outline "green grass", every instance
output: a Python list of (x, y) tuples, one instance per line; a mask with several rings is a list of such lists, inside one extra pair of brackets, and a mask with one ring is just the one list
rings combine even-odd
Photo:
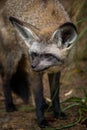
[(78, 113), (79, 116), (77, 120), (68, 124), (58, 127), (54, 128), (45, 128), (42, 130), (60, 130), (72, 127), (78, 124), (79, 123), (87, 120), (87, 116), (84, 116), (84, 113), (87, 113), (87, 94), (86, 90), (83, 89), (84, 95), (84, 97), (83, 98), (75, 97), (68, 98), (67, 100), (62, 103), (62, 104), (66, 103), (70, 103), (70, 105), (64, 108), (63, 107), (63, 111), (65, 111), (71, 109), (73, 107), (77, 107)]

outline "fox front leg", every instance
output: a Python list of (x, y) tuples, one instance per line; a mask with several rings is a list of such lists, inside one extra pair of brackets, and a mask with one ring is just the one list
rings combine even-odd
[(59, 94), (60, 86), (60, 72), (52, 74), (49, 74), (50, 91), (51, 91), (52, 107), (54, 112), (54, 117), (57, 118), (65, 118), (65, 114), (61, 111), (60, 102)]
[(36, 109), (36, 113), (38, 121), (38, 123), (39, 127), (43, 128), (47, 126), (48, 126), (48, 122), (46, 120), (44, 116), (45, 104), (46, 106), (45, 101), (43, 94), (43, 86), (42, 79), (42, 75), (38, 73), (37, 74), (35, 73), (32, 78), (32, 82), (31, 86), (33, 89), (34, 96), (35, 100)]

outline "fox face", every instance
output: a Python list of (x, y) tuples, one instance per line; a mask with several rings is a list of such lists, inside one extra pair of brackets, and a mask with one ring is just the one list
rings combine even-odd
[(42, 32), (44, 31), (42, 30), (41, 30), (38, 28), (37, 28), (30, 24), (24, 23), (26, 22), (21, 22), (21, 21), (13, 17), (10, 17), (10, 20), (13, 25), (17, 31), (18, 31), (20, 36), (21, 36), (27, 46), (29, 50), (30, 60), (32, 69), (36, 71), (41, 71), (48, 70), (50, 68), (58, 66), (62, 66), (65, 62), (68, 57), (69, 52), (74, 44), (75, 39), (76, 41), (77, 36), (77, 32), (76, 28), (74, 24), (70, 22), (67, 22), (60, 26), (49, 35), (49, 30), (44, 36)]

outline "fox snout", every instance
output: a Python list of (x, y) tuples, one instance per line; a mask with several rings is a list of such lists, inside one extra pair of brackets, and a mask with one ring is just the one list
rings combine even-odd
[(63, 61), (55, 56), (51, 54), (46, 54), (48, 53), (44, 54), (38, 54), (33, 52), (30, 56), (31, 64), (32, 69), (36, 71), (43, 71), (53, 66), (55, 66), (63, 64)]

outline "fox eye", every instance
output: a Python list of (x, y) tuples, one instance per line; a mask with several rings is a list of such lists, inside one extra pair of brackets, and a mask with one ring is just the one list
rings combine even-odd
[(44, 55), (46, 59), (47, 58), (51, 55), (49, 54), (46, 54)]
[(50, 58), (50, 59), (54, 57), (50, 54), (45, 54), (45, 56), (44, 54), (45, 58)]
[(32, 59), (33, 59), (37, 57), (38, 55), (38, 53), (34, 52), (33, 51), (31, 55)]

